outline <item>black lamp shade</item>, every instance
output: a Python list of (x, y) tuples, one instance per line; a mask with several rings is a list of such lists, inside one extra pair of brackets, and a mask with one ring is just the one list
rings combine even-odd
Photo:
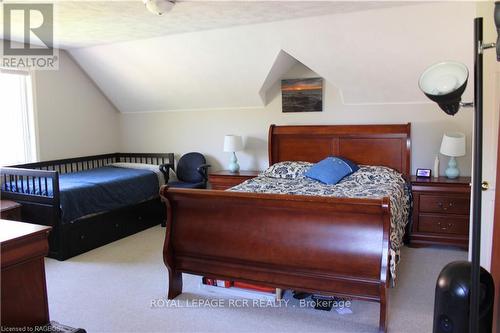
[(463, 63), (449, 61), (435, 64), (426, 69), (420, 78), (419, 83), (420, 88), (428, 98), (437, 103), (441, 109), (449, 115), (453, 115), (457, 113), (460, 107), (461, 97), (465, 90), (467, 85), (468, 73), (468, 69)]

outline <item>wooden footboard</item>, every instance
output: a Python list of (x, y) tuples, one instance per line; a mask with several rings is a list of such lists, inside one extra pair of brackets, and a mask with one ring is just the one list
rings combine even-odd
[(173, 299), (182, 292), (182, 272), (217, 278), (257, 283), (274, 287), (364, 299), (380, 303), (380, 331), (386, 331), (390, 217), (389, 199), (357, 199), (231, 192), (208, 190), (171, 189), (165, 186), (160, 190), (167, 206), (167, 228), (163, 254), (169, 277), (168, 298)]

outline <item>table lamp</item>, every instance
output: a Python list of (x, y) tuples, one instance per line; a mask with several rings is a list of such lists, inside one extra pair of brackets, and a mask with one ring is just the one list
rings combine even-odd
[(231, 135), (226, 135), (224, 139), (224, 152), (232, 152), (232, 154), (228, 168), (233, 173), (237, 173), (239, 170), (239, 166), (237, 158), (235, 152), (243, 149), (243, 144), (241, 136)]
[(445, 133), (443, 137), (440, 150), (440, 153), (446, 156), (450, 157), (447, 168), (445, 172), (446, 176), (450, 179), (453, 179), (458, 177), (460, 173), (456, 162), (455, 157), (465, 156), (465, 135), (461, 133)]

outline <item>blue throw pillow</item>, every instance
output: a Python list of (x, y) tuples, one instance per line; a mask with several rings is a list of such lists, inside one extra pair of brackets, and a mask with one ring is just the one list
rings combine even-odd
[(306, 177), (317, 180), (323, 183), (330, 185), (336, 184), (345, 177), (360, 169), (355, 163), (344, 158), (336, 157), (328, 157), (323, 160), (317, 163), (310, 168), (305, 174)]

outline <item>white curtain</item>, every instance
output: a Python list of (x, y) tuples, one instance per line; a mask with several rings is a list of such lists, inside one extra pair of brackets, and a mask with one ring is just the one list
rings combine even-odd
[(36, 160), (36, 147), (35, 128), (31, 79), (29, 72), (13, 70), (0, 69), (0, 166), (32, 162)]

